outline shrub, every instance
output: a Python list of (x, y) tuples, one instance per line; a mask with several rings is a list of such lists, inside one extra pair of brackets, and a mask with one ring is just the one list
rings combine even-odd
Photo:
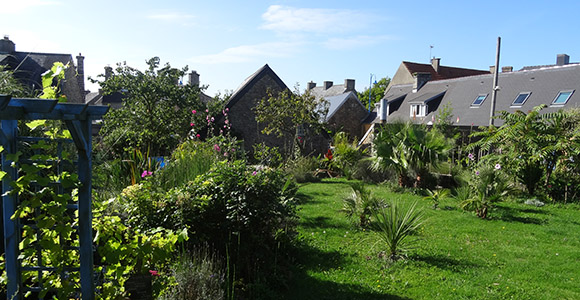
[(472, 172), (472, 177), (470, 183), (472, 194), (471, 192), (472, 197), (463, 201), (461, 205), (464, 210), (474, 211), (478, 217), (485, 219), (487, 217), (488, 211), (493, 205), (493, 203), (500, 201), (510, 193), (512, 189), (511, 183), (508, 177), (502, 172), (500, 163), (491, 166), (490, 161), (482, 161)]
[(358, 146), (356, 140), (351, 143), (348, 140), (348, 135), (344, 132), (339, 132), (335, 134), (333, 139), (334, 149), (333, 153), (334, 157), (332, 161), (331, 166), (339, 170), (347, 179), (351, 180), (356, 168), (357, 162), (361, 159), (364, 151)]
[(429, 200), (433, 202), (433, 209), (437, 209), (439, 205), (440, 200), (447, 197), (449, 194), (449, 190), (445, 189), (435, 190), (429, 190), (429, 189), (426, 191), (428, 195), (423, 198), (425, 200)]
[(285, 167), (285, 171), (293, 177), (298, 183), (311, 182), (317, 182), (321, 180), (314, 175), (314, 174), (318, 167), (318, 159), (311, 157), (301, 156), (296, 159), (288, 162)]
[(369, 224), (372, 213), (372, 210), (376, 209), (379, 204), (379, 200), (373, 196), (371, 190), (361, 182), (350, 182), (351, 191), (343, 200), (343, 210), (347, 215), (351, 221), (361, 227), (365, 227)]
[(414, 202), (410, 205), (406, 207), (402, 206), (399, 201), (392, 201), (388, 207), (375, 210), (374, 217), (375, 217), (379, 236), (387, 246), (387, 258), (393, 261), (400, 259), (408, 250), (412, 249), (413, 244), (416, 240), (412, 238), (412, 234), (423, 224), (423, 213), (416, 208), (417, 202)]

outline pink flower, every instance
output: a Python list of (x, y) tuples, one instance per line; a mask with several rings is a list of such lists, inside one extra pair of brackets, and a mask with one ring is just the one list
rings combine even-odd
[(191, 128), (192, 127), (196, 125), (194, 123), (190, 123)]
[(229, 112), (229, 108), (226, 108), (225, 111), (228, 112)]
[(153, 270), (149, 270), (149, 273), (153, 276), (162, 276), (157, 272), (159, 271)]
[(213, 148), (214, 150), (219, 152), (221, 150), (219, 146), (220, 145), (214, 144)]
[(254, 176), (258, 173), (256, 171), (253, 171), (252, 175)]
[(196, 110), (192, 110), (192, 113), (195, 114), (196, 114)]
[(230, 123), (229, 122), (226, 118), (225, 123), (226, 124)]
[(196, 137), (199, 138), (200, 138), (200, 134), (196, 134)]
[(153, 173), (149, 171), (145, 170), (141, 175), (142, 178), (144, 178), (148, 176), (151, 176)]
[(208, 110), (207, 108), (205, 111), (206, 113), (210, 111)]
[(470, 154), (469, 152), (468, 157), (470, 160), (474, 160), (474, 156), (471, 152)]
[(215, 118), (214, 120), (214, 117), (211, 117), (211, 122), (214, 122)]
[(480, 173), (479, 171), (475, 171), (475, 173), (478, 177)]
[(495, 165), (495, 169), (498, 170), (502, 169), (501, 168), (501, 166), (499, 163)]

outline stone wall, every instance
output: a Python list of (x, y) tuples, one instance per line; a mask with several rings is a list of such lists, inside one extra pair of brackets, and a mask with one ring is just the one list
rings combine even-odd
[(335, 132), (342, 131), (348, 133), (349, 137), (359, 139), (361, 139), (364, 134), (363, 130), (363, 126), (361, 122), (367, 115), (368, 111), (362, 107), (359, 101), (353, 97), (349, 97), (345, 103), (340, 107), (328, 121), (329, 128)]

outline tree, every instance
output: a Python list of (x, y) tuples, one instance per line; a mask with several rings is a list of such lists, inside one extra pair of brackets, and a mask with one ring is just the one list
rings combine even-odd
[(112, 75), (103, 81), (99, 82), (105, 95), (120, 93), (123, 98), (123, 106), (119, 109), (113, 109), (105, 116), (101, 133), (104, 137), (104, 143), (118, 154), (130, 149), (139, 149), (143, 152), (153, 156), (169, 154), (178, 144), (186, 139), (190, 130), (193, 118), (198, 117), (201, 125), (203, 114), (192, 114), (193, 110), (201, 110), (205, 108), (200, 99), (200, 87), (193, 85), (178, 85), (179, 80), (187, 71), (187, 66), (181, 69), (172, 68), (169, 63), (160, 68), (160, 58), (154, 57), (147, 61), (148, 69), (143, 72), (124, 64), (118, 64)]
[(297, 85), (294, 92), (287, 89), (279, 93), (268, 92), (268, 96), (258, 101), (254, 109), (257, 122), (265, 125), (261, 132), (265, 134), (274, 134), (279, 137), (293, 137), (293, 146), (297, 145), (301, 154), (304, 149), (305, 139), (310, 137), (302, 134), (302, 129), (308, 128), (319, 132), (324, 126), (325, 120), (329, 107), (328, 101), (322, 98), (318, 99), (308, 92), (301, 94)]
[(10, 70), (7, 70), (6, 66), (0, 65), (0, 94), (9, 95), (13, 97), (22, 97), (31, 96), (31, 92), (14, 77), (14, 72)]
[[(391, 169), (395, 171), (399, 177), (399, 185), (409, 187), (414, 184), (419, 185), (423, 184), (422, 180), (428, 173), (429, 167), (434, 166), (445, 159), (453, 145), (453, 140), (445, 137), (442, 133), (435, 129), (428, 130), (424, 125), (419, 125), (408, 122), (395, 122), (382, 127), (374, 139), (373, 168), (380, 170)], [(410, 172), (414, 172), (417, 180), (412, 180), (409, 176)]]
[[(371, 111), (376, 103), (384, 97), (385, 91), (391, 80), (388, 76), (383, 78), (382, 78), (372, 86), (371, 93)], [(367, 87), (363, 92), (359, 92), (357, 96), (361, 102), (368, 110), (369, 96), (369, 90)]]

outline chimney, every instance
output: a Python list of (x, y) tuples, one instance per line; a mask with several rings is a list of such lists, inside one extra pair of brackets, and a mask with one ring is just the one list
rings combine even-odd
[(189, 73), (189, 85), (199, 86), (200, 82), (200, 74), (199, 74), (195, 71), (191, 71), (193, 72)]
[(440, 58), (435, 58), (435, 57), (431, 59), (431, 62), (432, 66), (436, 73), (439, 73), (440, 62)]
[(495, 74), (495, 66), (490, 66), (489, 68), (489, 72), (492, 74)]
[(333, 86), (333, 82), (331, 81), (324, 81), (323, 84), (325, 90), (327, 90), (331, 87)]
[(345, 83), (344, 84), (347, 92), (348, 91), (354, 91), (355, 89), (355, 80), (353, 79), (345, 79)]
[(419, 72), (415, 74), (415, 80), (413, 86), (413, 92), (417, 92), (422, 86), (430, 80), (431, 80), (431, 73), (425, 72)]
[(556, 64), (557, 66), (561, 66), (569, 64), (569, 59), (570, 57), (566, 54), (558, 54), (557, 56), (557, 60)]
[(15, 44), (10, 40), (8, 35), (5, 35), (3, 39), (1, 40), (0, 41), (0, 54), (9, 54), (15, 52)]
[(82, 94), (86, 94), (85, 88), (84, 73), (84, 56), (82, 56), (80, 52), (79, 55), (76, 57), (77, 61), (77, 79), (80, 90)]
[(307, 90), (311, 90), (316, 87), (316, 83), (312, 81), (311, 81), (307, 83)]
[(502, 73), (512, 72), (513, 70), (513, 66), (506, 66), (502, 67)]
[(379, 118), (381, 122), (381, 123), (385, 123), (387, 119), (388, 111), (388, 107), (387, 100), (383, 98), (379, 101), (380, 103), (380, 109), (378, 110)]
[(105, 69), (105, 80), (109, 79), (112, 75), (113, 72), (113, 68), (109, 66), (106, 66)]

